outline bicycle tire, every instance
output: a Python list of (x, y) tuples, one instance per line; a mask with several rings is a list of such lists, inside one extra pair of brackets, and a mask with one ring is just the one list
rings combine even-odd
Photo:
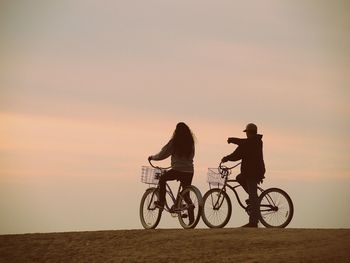
[[(162, 212), (159, 208), (155, 208), (154, 204), (153, 203), (151, 209), (148, 209), (150, 202), (155, 202), (153, 201), (159, 200), (159, 192), (157, 188), (148, 188), (143, 195), (141, 199), (139, 211), (140, 220), (142, 225), (145, 229), (153, 229), (157, 227), (161, 218)], [(145, 211), (147, 211), (147, 216), (145, 216)], [(153, 197), (156, 196), (156, 198)]]
[[(217, 188), (213, 188), (213, 189), (208, 190), (205, 194), (203, 198), (203, 207), (202, 218), (204, 223), (210, 228), (223, 228), (229, 221), (231, 217), (232, 211), (232, 206), (231, 201), (227, 193), (221, 189)], [(217, 220), (218, 223), (211, 221), (215, 221), (214, 216), (219, 216), (220, 208), (223, 208), (223, 213), (225, 213), (224, 215), (223, 220)], [(216, 196), (222, 196), (223, 198), (219, 209), (214, 209), (214, 207), (217, 201)], [(226, 212), (224, 211), (225, 209), (221, 206), (225, 203), (224, 202), (226, 203), (226, 208), (227, 206)], [(212, 216), (209, 214), (213, 213)]]
[[(294, 208), (293, 203), (290, 197), (286, 192), (281, 189), (277, 188), (269, 188), (261, 193), (259, 197), (260, 215), (260, 221), (265, 227), (270, 228), (285, 228), (291, 221), (293, 217), (294, 213)], [(273, 211), (266, 209), (269, 205)]]
[[(184, 229), (188, 229), (195, 228), (199, 221), (202, 213), (202, 197), (201, 193), (197, 187), (191, 185), (186, 187), (181, 191), (179, 195), (178, 206), (182, 207), (183, 205), (186, 209), (181, 209), (181, 212), (178, 213), (178, 219), (180, 223), (180, 224)], [(194, 220), (191, 223), (191, 215), (190, 215), (193, 211)], [(186, 196), (188, 193), (189, 200), (187, 200)], [(186, 215), (188, 217), (183, 217)], [(195, 198), (196, 200), (193, 199)]]

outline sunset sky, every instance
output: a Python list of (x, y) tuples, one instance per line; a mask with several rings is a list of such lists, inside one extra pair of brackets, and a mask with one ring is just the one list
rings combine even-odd
[[(132, 1), (63, 0), (59, 1), (15, 1), (0, 2), (0, 212), (0, 234), (15, 233), (142, 228), (138, 217), (138, 205), (146, 186), (140, 183), (141, 166), (147, 164), (147, 156), (156, 153), (169, 139), (178, 121), (185, 121), (197, 136), (194, 183), (204, 194), (208, 187), (206, 183), (206, 171), (208, 167), (215, 167), (221, 158), (235, 149), (225, 141), (230, 136), (244, 136), (243, 129), (248, 122), (255, 122), (264, 136), (264, 153), (267, 170), (264, 188), (275, 186), (285, 189), (291, 196), (295, 205), (295, 215), (290, 227), (313, 227), (350, 228), (350, 142), (349, 138), (350, 122), (350, 21), (348, 1), (222, 1)], [(228, 228), (246, 223), (247, 217), (236, 206)], [(165, 216), (159, 227), (180, 227), (176, 220)]]

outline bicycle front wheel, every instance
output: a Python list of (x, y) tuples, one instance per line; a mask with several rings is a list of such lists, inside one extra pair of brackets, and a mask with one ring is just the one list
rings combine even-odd
[(232, 211), (232, 207), (230, 199), (227, 193), (218, 188), (214, 188), (206, 192), (203, 198), (203, 211), (202, 218), (204, 222), (208, 227), (213, 228), (222, 228), (227, 224), (230, 219)]
[(260, 221), (265, 227), (272, 228), (283, 228), (287, 226), (291, 221), (293, 216), (294, 210), (293, 204), (291, 199), (288, 194), (284, 191), (278, 188), (270, 188), (261, 193), (259, 197), (260, 211)]
[(202, 211), (202, 196), (199, 190), (194, 186), (188, 186), (183, 189), (179, 195), (178, 202), (178, 207), (179, 211), (178, 216), (179, 221), (182, 227), (186, 229), (195, 228), (199, 221)]
[(161, 217), (162, 211), (161, 213), (160, 209), (155, 206), (154, 202), (159, 200), (159, 193), (157, 189), (155, 188), (150, 188), (146, 190), (146, 191), (143, 195), (141, 200), (139, 213), (142, 226), (146, 229), (152, 229), (156, 228), (159, 223)]

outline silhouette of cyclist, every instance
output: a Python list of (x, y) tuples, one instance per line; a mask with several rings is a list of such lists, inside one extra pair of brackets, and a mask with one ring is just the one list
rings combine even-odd
[[(148, 160), (163, 160), (171, 156), (171, 170), (164, 173), (161, 177), (159, 181), (159, 201), (155, 201), (155, 205), (159, 208), (163, 210), (165, 202), (166, 186), (166, 181), (175, 180), (181, 181), (182, 187), (185, 187), (191, 185), (194, 171), (193, 161), (195, 153), (194, 137), (189, 127), (185, 123), (181, 122), (177, 124), (177, 125), (172, 137), (168, 143), (164, 146), (158, 154), (151, 156), (149, 156)], [(194, 220), (194, 213), (191, 207), (188, 212), (189, 214), (189, 220), (191, 224)], [(190, 197), (185, 195), (185, 200), (187, 203), (191, 203)]]
[(263, 145), (262, 138), (263, 136), (257, 133), (257, 127), (254, 123), (249, 123), (244, 131), (247, 137), (246, 139), (236, 138), (234, 137), (228, 138), (227, 142), (239, 145), (233, 153), (222, 158), (222, 162), (243, 160), (241, 162), (241, 173), (235, 178), (242, 186), (249, 196), (250, 197), (246, 201), (249, 208), (249, 221), (250, 222), (241, 227), (257, 227), (259, 219), (259, 208), (257, 190), (257, 185), (263, 182), (265, 171), (265, 166), (263, 158)]

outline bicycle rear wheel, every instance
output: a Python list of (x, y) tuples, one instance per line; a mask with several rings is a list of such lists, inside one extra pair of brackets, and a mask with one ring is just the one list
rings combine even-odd
[(227, 224), (230, 219), (232, 211), (232, 207), (230, 199), (227, 193), (218, 188), (214, 188), (206, 192), (203, 198), (203, 211), (202, 218), (204, 222), (208, 227), (213, 228), (222, 228)]
[(158, 189), (154, 188), (150, 188), (146, 190), (146, 191), (143, 195), (141, 200), (139, 213), (140, 215), (140, 219), (142, 226), (146, 229), (152, 229), (156, 228), (159, 223), (162, 214), (161, 210), (154, 205), (154, 202), (159, 200), (159, 194)]
[(178, 207), (179, 211), (178, 216), (179, 221), (182, 227), (186, 229), (195, 228), (199, 221), (202, 211), (202, 196), (200, 192), (196, 187), (191, 185), (184, 188), (179, 195), (178, 200)]
[(260, 211), (260, 221), (265, 227), (272, 228), (283, 228), (287, 226), (291, 221), (294, 213), (294, 209), (292, 201), (288, 194), (284, 191), (278, 188), (270, 188), (261, 193), (259, 197)]

